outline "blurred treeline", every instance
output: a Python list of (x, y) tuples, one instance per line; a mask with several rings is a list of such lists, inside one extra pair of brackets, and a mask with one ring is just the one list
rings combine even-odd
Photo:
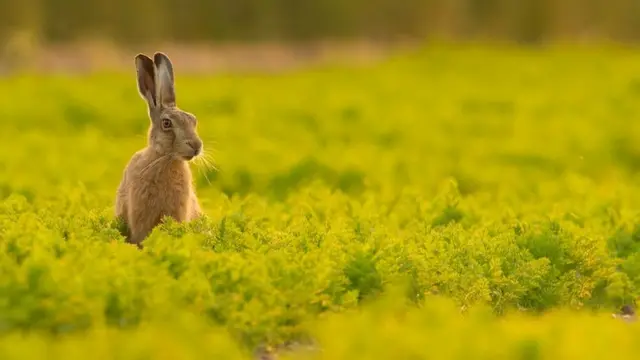
[(456, 39), (478, 38), (532, 42), (550, 39), (605, 38), (625, 41), (636, 40), (640, 34), (640, 0), (635, 0), (0, 0), (0, 38), (7, 38), (16, 31), (27, 31), (36, 35), (40, 40), (53, 43), (95, 38), (108, 38), (120, 43), (137, 43), (147, 41), (299, 41), (328, 39), (369, 38), (375, 40), (391, 40), (402, 37), (423, 38), (434, 37)]

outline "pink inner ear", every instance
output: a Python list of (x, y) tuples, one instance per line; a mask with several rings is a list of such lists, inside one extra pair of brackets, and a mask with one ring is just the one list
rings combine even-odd
[(154, 80), (148, 72), (145, 72), (143, 76), (143, 80), (146, 92), (146, 95), (150, 101), (151, 101), (154, 106), (158, 104), (155, 103), (155, 91)]

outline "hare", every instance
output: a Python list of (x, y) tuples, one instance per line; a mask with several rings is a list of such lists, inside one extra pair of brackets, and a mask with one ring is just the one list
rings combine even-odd
[(180, 222), (190, 221), (200, 217), (202, 213), (192, 182), (192, 177), (188, 162), (202, 153), (203, 144), (196, 131), (197, 120), (195, 116), (178, 108), (176, 102), (173, 67), (171, 62), (165, 54), (157, 52), (152, 59), (143, 54), (138, 54), (135, 59), (139, 95), (147, 102), (150, 121), (148, 133), (147, 146), (133, 155), (126, 167), (116, 194), (115, 207), (115, 215), (124, 222), (127, 228), (126, 238), (128, 242), (141, 247), (141, 243), (160, 222), (164, 216), (169, 216)]

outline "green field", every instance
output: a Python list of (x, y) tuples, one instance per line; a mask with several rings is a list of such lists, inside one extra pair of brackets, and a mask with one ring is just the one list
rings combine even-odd
[(188, 75), (175, 63), (178, 106), (197, 115), (207, 157), (193, 164), (196, 187), (206, 218), (191, 224), (166, 223), (154, 230), (142, 251), (124, 242), (113, 214), (115, 192), (129, 157), (145, 145), (148, 122), (145, 104), (136, 91), (134, 62), (128, 72), (78, 76), (22, 74), (0, 80), (0, 359), (52, 359), (250, 359), (253, 347), (309, 338), (317, 340), (322, 350), (314, 359), (601, 359), (615, 352), (622, 359), (636, 359), (638, 326), (611, 319), (610, 314), (640, 294), (640, 53), (618, 49), (516, 50), (470, 48), (423, 51), (367, 67), (329, 66), (282, 74)]

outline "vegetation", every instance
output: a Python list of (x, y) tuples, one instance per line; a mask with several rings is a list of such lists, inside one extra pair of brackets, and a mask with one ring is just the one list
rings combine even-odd
[(113, 215), (114, 193), (128, 158), (145, 144), (146, 108), (136, 92), (133, 63), (129, 73), (68, 77), (18, 74), (0, 82), (0, 289), (0, 352), (2, 359), (81, 359), (89, 353), (96, 359), (248, 359), (253, 347), (312, 337), (320, 343), (322, 359), (421, 358), (595, 359), (615, 351), (622, 360), (636, 356), (638, 327), (609, 318), (620, 305), (633, 302), (640, 289), (640, 194), (637, 190), (640, 154), (640, 53), (613, 49), (537, 50), (467, 49), (427, 50), (366, 68), (324, 67), (280, 75), (186, 76), (175, 63), (178, 106), (197, 115), (208, 158), (194, 164), (198, 193), (208, 217), (192, 224), (164, 223), (146, 240), (144, 250), (125, 244)]

